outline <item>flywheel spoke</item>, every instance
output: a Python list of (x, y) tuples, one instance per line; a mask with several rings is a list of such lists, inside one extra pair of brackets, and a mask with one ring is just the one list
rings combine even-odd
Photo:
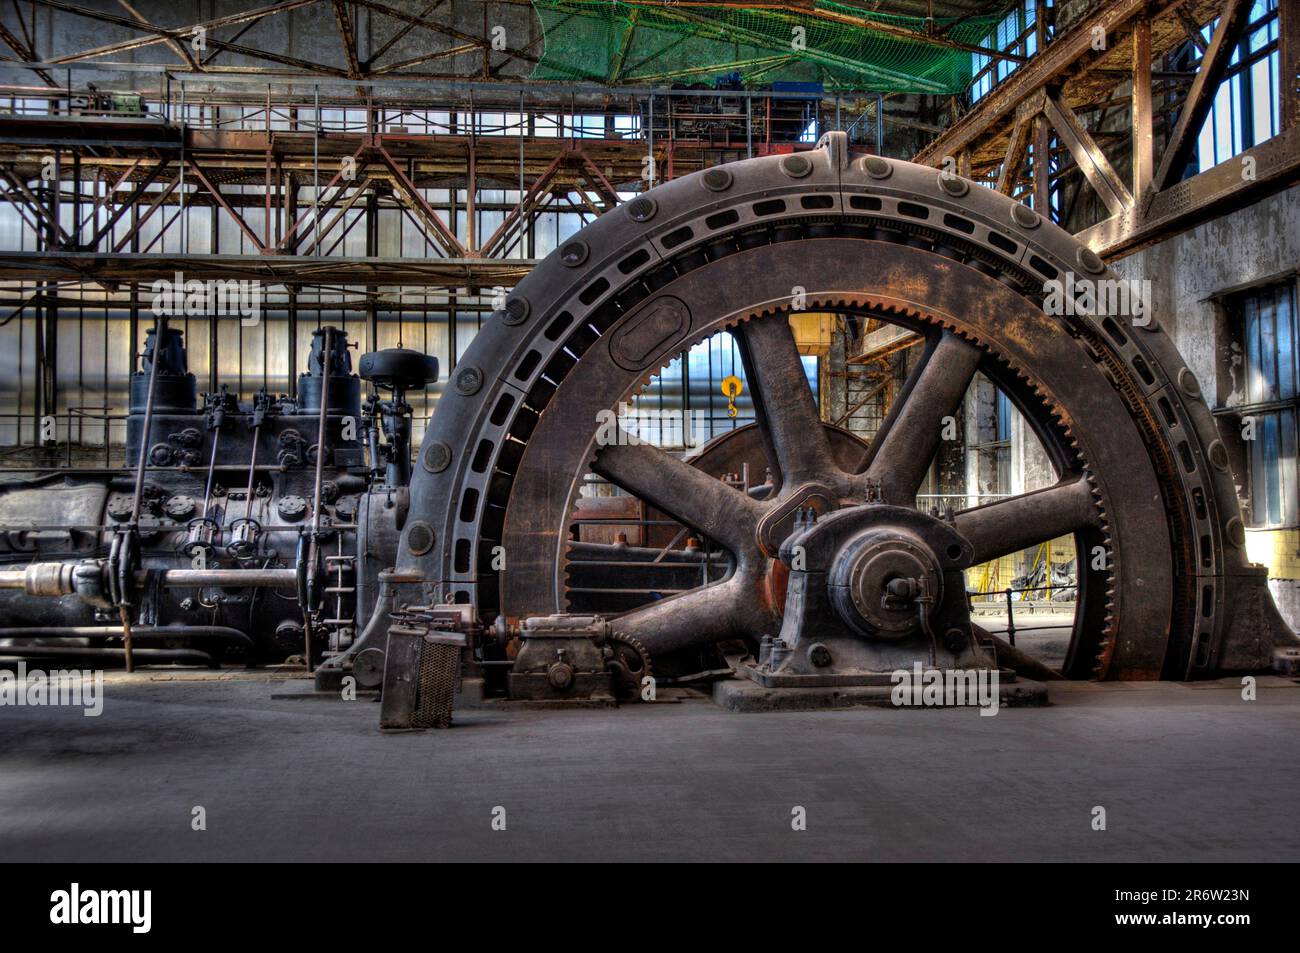
[(941, 443), (945, 417), (956, 414), (973, 379), (982, 354), (975, 345), (950, 332), (945, 332), (910, 378), (900, 397), (898, 412), (887, 418), (878, 436), (865, 477), (879, 484), (883, 501), (897, 505), (911, 505)]
[(814, 398), (789, 323), (783, 316), (750, 321), (741, 326), (735, 334), (743, 361), (767, 458), (780, 485), (788, 487), (813, 479), (822, 479), (836, 468)]
[(619, 444), (601, 447), (593, 470), (620, 487), (736, 552), (755, 547), (755, 529), (764, 507), (736, 489), (652, 445), (632, 442), (624, 432), (618, 431)]
[(754, 592), (753, 573), (741, 571), (725, 582), (712, 586), (700, 588), (637, 608), (612, 621), (616, 634), (634, 638), (644, 646), (652, 657), (679, 649), (757, 633), (773, 626), (773, 621), (766, 617)]
[(1099, 524), (1099, 514), (1089, 481), (1083, 477), (1075, 477), (1049, 488), (959, 512), (955, 518), (956, 529), (971, 542), (975, 552), (973, 563), (978, 564)]

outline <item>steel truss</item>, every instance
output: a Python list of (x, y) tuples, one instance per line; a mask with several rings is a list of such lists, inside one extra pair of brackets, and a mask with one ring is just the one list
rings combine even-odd
[[(1300, 180), (1300, 94), (1295, 77), (1300, 65), (1300, 13), (1294, 4), (1279, 3), (1282, 125), (1281, 134), (1244, 152), (1237, 161), (1182, 179), (1199, 133), (1246, 28), (1253, 4), (1247, 0), (1219, 2), (1109, 0), (1048, 43), (1045, 5), (1040, 4), (1037, 24), (1040, 53), (982, 98), (968, 114), (915, 156), (914, 161), (938, 167), (951, 160), (959, 173), (988, 183), (1004, 194), (1031, 200), (1037, 209), (1049, 208), (1051, 191), (1062, 189), (1061, 218), (1090, 248), (1106, 257), (1124, 254), (1184, 230), (1230, 207), (1238, 207)], [(1201, 54), (1195, 72), (1155, 69), (1161, 59), (1190, 41)], [(1101, 222), (1075, 221), (1069, 209), (1077, 204), (1083, 188), (1096, 197), (1103, 211)], [(1128, 128), (1116, 131), (1106, 120), (1116, 110), (1128, 112)], [(1208, 44), (1201, 36), (1201, 27), (1217, 19), (1217, 26)], [(1060, 172), (1030, 158), (1050, 154)], [(1242, 162), (1252, 161), (1252, 176), (1241, 175)], [(1105, 49), (1094, 49), (1098, 35), (1105, 38)]]

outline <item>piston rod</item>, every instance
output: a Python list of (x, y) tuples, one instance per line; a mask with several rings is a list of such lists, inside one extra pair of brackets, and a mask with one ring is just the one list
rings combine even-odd
[[(215, 569), (167, 569), (159, 572), (161, 585), (166, 588), (226, 587), (234, 588), (289, 588), (295, 586), (296, 570), (291, 568), (237, 569)], [(0, 570), (0, 589), (24, 590), (28, 595), (56, 597), (76, 593), (75, 574), (78, 567), (87, 564), (47, 562), (32, 564), (20, 570)], [(137, 571), (134, 577), (138, 585), (146, 584), (149, 575), (148, 571)]]

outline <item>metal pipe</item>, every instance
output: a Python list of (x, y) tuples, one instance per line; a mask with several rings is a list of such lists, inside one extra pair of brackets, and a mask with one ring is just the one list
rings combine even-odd
[[(66, 474), (68, 470), (67, 466), (53, 467), (38, 467), (4, 466), (0, 468), (0, 473), (12, 472), (26, 474), (47, 474), (51, 473)], [(77, 467), (75, 472), (77, 476), (100, 475), (115, 476), (120, 474), (120, 468), (83, 468)], [(150, 466), (150, 472), (174, 472), (186, 474), (196, 472), (196, 468), (186, 465), (176, 465), (172, 466)], [(286, 464), (258, 464), (256, 468), (259, 472), (288, 472), (291, 468)], [(218, 464), (216, 469), (242, 471), (246, 469), (243, 463)], [(0, 415), (1, 420), (7, 415)], [(427, 416), (421, 419), (428, 420)]]
[[(334, 328), (326, 325), (321, 354), (321, 380), (316, 467), (314, 482), (313, 507), (311, 534), (308, 544), (307, 573), (312, 574), (316, 565), (319, 553), (320, 520), (322, 504), (321, 500), (327, 419), (329, 404), (329, 386), (332, 373), (332, 354), (334, 339)], [(306, 669), (312, 671), (312, 634), (311, 609), (309, 605), (304, 605), (304, 649)], [(308, 587), (309, 603), (312, 587)]]
[[(115, 524), (84, 525), (76, 524), (6, 524), (0, 526), (0, 533), (15, 533), (39, 531), (60, 532), (111, 532), (116, 528)], [(185, 526), (178, 524), (158, 524), (150, 527), (150, 533), (176, 533), (185, 531)], [(296, 533), (300, 531), (296, 525), (263, 527), (263, 533)], [(327, 531), (346, 530), (354, 530), (358, 528), (357, 523), (332, 523), (327, 527)]]
[[(6, 651), (5, 647), (0, 646), (0, 659), (55, 658), (119, 658), (125, 655), (124, 650), (112, 647), (74, 647), (32, 646), (30, 652), (25, 649), (21, 655)], [(135, 650), (135, 654), (147, 661), (167, 661), (180, 662), (187, 661), (210, 666), (216, 664), (208, 653), (194, 649), (161, 649), (143, 648)]]
[(210, 460), (205, 487), (203, 506), (201, 517), (206, 518), (208, 514), (212, 493), (221, 429), (218, 425), (214, 430), (214, 434)]
[(286, 588), (295, 585), (296, 569), (174, 569), (162, 571), (161, 584), (166, 588), (184, 588), (213, 586), (217, 587)]
[[(150, 446), (157, 374), (164, 342), (165, 316), (157, 315), (155, 325), (155, 337), (152, 357), (150, 363), (150, 373), (137, 469), (134, 484), (132, 514), (127, 530), (128, 535), (136, 532), (140, 516), (148, 450)], [(132, 672), (134, 668), (132, 655), (131, 624), (128, 604), (124, 602), (118, 607), (124, 638), (124, 659), (127, 672)]]
[(1015, 646), (1015, 640), (1016, 628), (1014, 623), (1013, 606), (1013, 592), (1011, 588), (1006, 588), (1005, 593), (1006, 605), (1007, 609), (1008, 623), (1006, 631), (1011, 648)]
[(883, 112), (884, 108), (884, 97), (882, 93), (877, 93), (876, 126), (876, 155), (884, 156), (883, 130), (884, 126)]
[[(182, 625), (183, 626), (137, 627), (133, 634), (138, 638), (146, 640), (173, 638), (213, 638), (240, 642), (250, 649), (256, 644), (246, 632), (231, 627)], [(0, 629), (0, 639), (55, 638), (91, 638), (114, 637), (120, 634), (118, 627), (83, 625), (79, 626), (27, 627)]]
[[(280, 588), (293, 586), (296, 580), (296, 570), (292, 568), (278, 569), (168, 569), (160, 572), (160, 581), (164, 588), (190, 588), (210, 586), (234, 588)], [(31, 591), (33, 583), (28, 567), (20, 570), (0, 570), (0, 589), (27, 589), (30, 595), (68, 595), (76, 591), (71, 584), (71, 576), (55, 589), (42, 592)], [(78, 563), (42, 563), (30, 565), (45, 567), (75, 567)], [(148, 578), (148, 571), (141, 570), (135, 573), (136, 584), (145, 584)]]
[[(253, 501), (253, 497), (257, 460), (258, 445), (260, 436), (261, 423), (260, 419), (258, 424), (254, 427), (251, 453), (248, 474), (246, 497), (245, 522), (250, 520)], [(269, 104), (268, 106), (268, 117), (269, 115)]]

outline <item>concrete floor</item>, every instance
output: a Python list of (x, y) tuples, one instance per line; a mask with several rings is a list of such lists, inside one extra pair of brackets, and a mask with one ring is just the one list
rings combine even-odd
[[(1014, 616), (1016, 629), (1015, 638), (1015, 647), (1051, 668), (1059, 670), (1064, 664), (1070, 643), (1074, 618), (1073, 612), (1056, 612), (1039, 610), (1033, 612), (1017, 611)], [(985, 630), (1007, 640), (1007, 617), (1005, 613), (983, 612), (974, 617), (973, 621)]]
[[(969, 710), (857, 710), (801, 714), (729, 715), (704, 699), (594, 711), (460, 711), (452, 731), (381, 736), (374, 702), (272, 700), (287, 687), (263, 676), (200, 680), (156, 674), (109, 675), (104, 714), (87, 719), (74, 709), (0, 707), (0, 855), (9, 860), (458, 860), (553, 859), (845, 860), (1300, 861), (1300, 828), (1294, 822), (1300, 783), (1300, 685), (1284, 679), (1262, 678), (1258, 701), (1242, 701), (1237, 683), (1056, 686), (1048, 708), (1003, 710), (994, 718)], [(189, 829), (194, 805), (206, 807), (207, 831)], [(1095, 804), (1107, 808), (1107, 831), (1090, 829)], [(807, 831), (791, 830), (791, 809), (807, 810)], [(490, 828), (495, 806), (506, 807), (507, 831)]]

